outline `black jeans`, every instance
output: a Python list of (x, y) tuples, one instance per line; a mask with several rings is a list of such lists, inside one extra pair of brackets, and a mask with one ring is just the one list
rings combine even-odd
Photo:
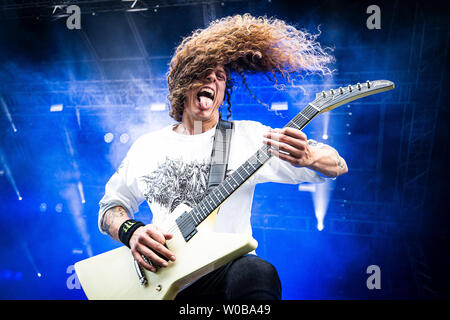
[(212, 272), (204, 276), (178, 294), (174, 300), (272, 300), (281, 300), (281, 283), (277, 272), (273, 265), (266, 261), (252, 254), (248, 254), (240, 257)]

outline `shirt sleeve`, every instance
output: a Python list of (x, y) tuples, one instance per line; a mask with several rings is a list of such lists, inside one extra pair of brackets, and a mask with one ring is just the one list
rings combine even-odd
[(106, 211), (115, 206), (122, 206), (127, 212), (131, 219), (137, 211), (139, 206), (145, 199), (141, 192), (139, 191), (136, 178), (133, 174), (132, 166), (133, 160), (133, 151), (131, 148), (127, 155), (120, 165), (116, 172), (112, 176), (105, 186), (105, 194), (99, 203), (98, 224), (99, 229), (102, 233), (106, 234), (101, 228), (103, 217)]
[[(255, 183), (260, 183), (271, 182), (291, 184), (297, 184), (305, 182), (318, 183), (325, 182), (327, 178), (324, 177), (315, 171), (305, 167), (296, 167), (285, 161), (273, 156), (262, 168), (255, 173)], [(263, 134), (270, 130), (272, 128), (258, 123), (256, 132), (261, 136), (257, 138), (261, 141), (259, 145), (262, 146)], [(321, 144), (313, 140), (309, 140), (307, 141), (317, 144)]]

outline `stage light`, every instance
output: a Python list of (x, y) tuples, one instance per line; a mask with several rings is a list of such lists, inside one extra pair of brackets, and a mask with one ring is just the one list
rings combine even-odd
[(279, 111), (288, 110), (288, 103), (286, 102), (272, 102), (270, 109), (270, 110), (275, 111)]
[(122, 0), (122, 2), (133, 2), (130, 7), (130, 8), (134, 8), (134, 7), (136, 4), (138, 0)]
[(10, 124), (10, 125), (15, 133), (18, 131), (12, 119), (12, 117), (6, 104), (6, 103), (2, 97), (0, 97), (0, 104), (2, 108), (2, 109), (6, 116)]
[(328, 207), (329, 202), (331, 195), (332, 185), (334, 182), (334, 180), (327, 180), (322, 183), (316, 184), (316, 192), (312, 193), (314, 207), (315, 215), (317, 222), (317, 228), (320, 232), (325, 228), (323, 223)]
[(318, 231), (322, 231), (324, 228), (323, 222), (321, 221), (317, 223), (317, 227)]
[(18, 199), (19, 201), (23, 200), (23, 199), (19, 194)]
[(59, 213), (61, 213), (63, 210), (63, 205), (62, 203), (58, 203), (55, 207), (55, 211)]
[(77, 185), (78, 191), (81, 199), (81, 203), (85, 204), (84, 203), (86, 202), (85, 199), (84, 193), (83, 186), (80, 180)]
[(120, 142), (124, 144), (128, 142), (129, 140), (129, 135), (127, 133), (123, 133), (120, 137)]
[(2, 166), (3, 167), (2, 171), (3, 171), (14, 190), (19, 200), (22, 200), (19, 190), (16, 184), (15, 180), (11, 171), (6, 157), (2, 149), (0, 147), (0, 163)]
[(155, 102), (157, 103), (152, 103), (150, 106), (150, 110), (153, 111), (165, 111), (166, 109), (166, 104), (161, 102)]
[(134, 9), (128, 9), (125, 11), (130, 12), (135, 12), (146, 11), (149, 9), (147, 8), (138, 8)]
[(43, 275), (42, 274), (38, 272), (37, 275), (39, 278)]
[(110, 132), (109, 132), (105, 134), (104, 137), (104, 141), (107, 143), (111, 143), (114, 138), (114, 134)]
[(93, 252), (92, 248), (90, 244), (90, 237), (85, 218), (82, 211), (86, 209), (80, 202), (80, 190), (81, 182), (78, 182), (78, 191), (77, 189), (77, 185), (73, 184), (68, 185), (65, 189), (61, 190), (61, 195), (65, 200), (68, 207), (67, 208), (66, 212), (70, 213), (72, 216), (79, 234), (81, 236), (84, 247), (88, 256), (92, 256)]
[(50, 112), (59, 112), (63, 111), (63, 104), (53, 104), (55, 105), (51, 105), (50, 110)]
[(328, 112), (323, 115), (323, 133), (322, 138), (323, 140), (327, 140), (329, 136), (328, 135), (329, 120), (330, 114), (329, 112)]
[(299, 191), (306, 192), (315, 192), (316, 190), (316, 185), (311, 183), (303, 183), (298, 185), (300, 186), (298, 187)]
[(53, 10), (52, 14), (55, 14), (56, 10), (61, 9), (63, 9), (63, 5), (55, 5)]
[(47, 209), (47, 204), (45, 203), (41, 203), (40, 206), (40, 212), (45, 212)]

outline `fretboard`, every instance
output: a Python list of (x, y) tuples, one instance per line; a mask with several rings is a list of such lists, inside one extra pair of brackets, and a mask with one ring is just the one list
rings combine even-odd
[[(224, 181), (215, 188), (210, 191), (197, 205), (196, 207), (192, 209), (191, 214), (196, 226), (209, 216), (209, 214), (217, 208), (233, 193), (258, 170), (273, 156), (268, 151), (269, 147), (264, 145), (258, 150), (252, 156), (239, 167), (224, 179)], [(301, 130), (320, 112), (317, 108), (311, 104), (308, 105), (284, 127), (291, 127)]]

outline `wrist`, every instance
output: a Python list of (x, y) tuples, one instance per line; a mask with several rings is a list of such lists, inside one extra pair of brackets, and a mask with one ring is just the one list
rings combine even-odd
[(121, 242), (130, 249), (130, 240), (135, 231), (139, 228), (145, 226), (145, 224), (139, 221), (137, 221), (133, 219), (129, 219), (122, 223), (122, 224), (119, 229), (118, 233), (118, 237)]

